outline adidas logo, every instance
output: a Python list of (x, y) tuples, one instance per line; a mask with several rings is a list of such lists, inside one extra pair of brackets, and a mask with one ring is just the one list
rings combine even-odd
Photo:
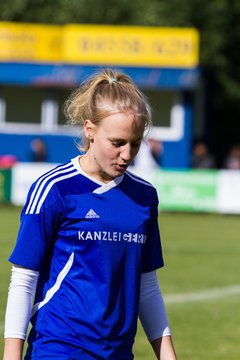
[(85, 216), (85, 218), (99, 218), (99, 215), (92, 209), (91, 208)]

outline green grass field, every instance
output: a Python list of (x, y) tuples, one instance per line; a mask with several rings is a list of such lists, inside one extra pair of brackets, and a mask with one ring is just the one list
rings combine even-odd
[[(165, 262), (165, 267), (158, 272), (162, 292), (166, 300), (166, 305), (175, 345), (179, 360), (238, 360), (240, 356), (240, 314), (239, 310), (240, 296), (239, 262), (240, 250), (240, 216), (234, 216), (191, 214), (163, 214), (159, 216)], [(8, 284), (10, 273), (10, 267), (7, 260), (15, 241), (19, 220), (20, 209), (9, 206), (0, 206), (0, 244), (1, 248), (0, 257), (0, 320), (1, 339), (3, 336), (4, 316)], [(146, 339), (140, 325), (139, 327), (134, 350), (136, 360), (147, 360), (154, 359), (154, 355)], [(0, 354), (2, 354), (3, 340), (0, 344)]]

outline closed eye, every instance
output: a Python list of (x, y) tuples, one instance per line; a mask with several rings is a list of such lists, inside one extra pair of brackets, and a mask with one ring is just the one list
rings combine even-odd
[[(118, 148), (119, 147), (125, 146), (128, 142), (128, 141), (121, 139), (117, 140), (118, 139), (114, 140), (110, 140), (113, 146)], [(133, 147), (140, 147), (142, 139), (138, 139), (130, 143), (130, 146)]]
[(123, 141), (112, 141), (112, 145), (115, 147), (120, 147), (125, 145), (126, 143)]

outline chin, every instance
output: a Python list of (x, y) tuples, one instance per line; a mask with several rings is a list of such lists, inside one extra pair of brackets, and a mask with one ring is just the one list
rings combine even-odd
[(126, 169), (119, 170), (113, 169), (109, 169), (109, 170), (107, 173), (106, 171), (103, 177), (106, 179), (104, 180), (108, 180), (110, 181), (122, 175), (123, 175), (126, 170)]

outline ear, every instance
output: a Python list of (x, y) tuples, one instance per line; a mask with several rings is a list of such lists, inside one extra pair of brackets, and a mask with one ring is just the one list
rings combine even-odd
[(93, 140), (95, 128), (95, 125), (91, 122), (92, 121), (87, 119), (87, 120), (84, 121), (84, 133), (86, 138), (90, 140)]

